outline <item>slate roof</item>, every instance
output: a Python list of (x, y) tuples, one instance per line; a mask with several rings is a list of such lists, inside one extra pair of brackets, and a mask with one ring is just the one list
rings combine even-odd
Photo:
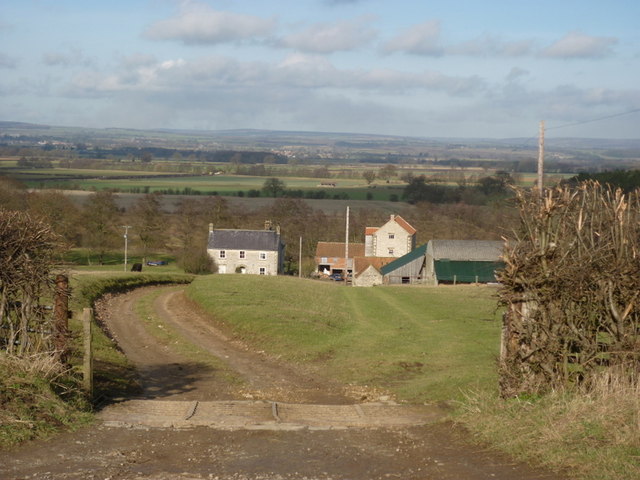
[[(345, 252), (345, 242), (318, 242), (315, 255), (317, 257), (323, 257), (344, 258)], [(364, 256), (364, 244), (360, 243), (349, 243), (349, 258)]]
[(415, 260), (420, 257), (424, 256), (426, 252), (427, 244), (418, 247), (403, 256), (384, 266), (380, 270), (383, 275), (386, 275), (395, 270)]
[(503, 250), (503, 241), (458, 240), (431, 240), (428, 245), (428, 252), (433, 255), (434, 260), (467, 261), (486, 261), (495, 262), (500, 261)]
[(220, 229), (209, 233), (208, 249), (250, 250), (267, 251), (278, 251), (281, 245), (280, 236), (276, 231), (268, 230), (244, 230)]

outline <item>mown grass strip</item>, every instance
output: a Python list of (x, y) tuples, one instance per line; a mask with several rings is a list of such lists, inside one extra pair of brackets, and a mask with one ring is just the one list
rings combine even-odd
[(437, 288), (404, 288), (400, 287), (352, 288), (323, 282), (284, 277), (263, 277), (215, 275), (196, 279), (188, 288), (188, 294), (245, 340), (260, 348), (290, 360), (322, 364), (328, 374), (346, 382), (383, 387), (410, 401), (444, 401), (462, 398), (464, 389), (481, 388), (496, 391), (495, 361), (499, 346), (500, 325), (495, 307), (494, 290), (488, 287), (465, 286)]

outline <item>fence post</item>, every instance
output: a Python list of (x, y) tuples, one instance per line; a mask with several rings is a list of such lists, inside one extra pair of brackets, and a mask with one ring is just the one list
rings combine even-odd
[(69, 284), (67, 276), (60, 274), (55, 278), (54, 319), (54, 333), (53, 338), (54, 348), (61, 362), (66, 363), (68, 352), (68, 345), (67, 343), (69, 335), (68, 324), (69, 312), (68, 307), (69, 293)]
[(84, 353), (83, 360), (83, 387), (87, 395), (91, 398), (93, 395), (93, 357), (91, 337), (92, 337), (93, 309), (84, 307), (82, 317)]

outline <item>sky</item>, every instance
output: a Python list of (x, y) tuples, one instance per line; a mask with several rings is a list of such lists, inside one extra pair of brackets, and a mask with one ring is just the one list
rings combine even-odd
[(222, 130), (239, 128), (358, 133), (427, 137), (511, 138), (537, 136), (540, 121), (544, 119), (548, 136), (600, 138), (640, 138), (640, 3), (636, 0), (483, 0), (139, 0), (1, 0), (0, 5), (0, 119), (62, 126)]

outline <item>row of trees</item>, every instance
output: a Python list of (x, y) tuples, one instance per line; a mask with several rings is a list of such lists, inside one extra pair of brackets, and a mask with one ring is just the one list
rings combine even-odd
[(453, 186), (429, 182), (425, 175), (410, 178), (408, 185), (404, 188), (403, 199), (412, 204), (423, 202), (438, 203), (462, 203), (474, 205), (485, 204), (496, 199), (504, 198), (510, 194), (509, 189), (515, 184), (514, 179), (506, 172), (500, 171), (493, 175), (480, 178), (475, 184), (468, 185), (464, 183)]

